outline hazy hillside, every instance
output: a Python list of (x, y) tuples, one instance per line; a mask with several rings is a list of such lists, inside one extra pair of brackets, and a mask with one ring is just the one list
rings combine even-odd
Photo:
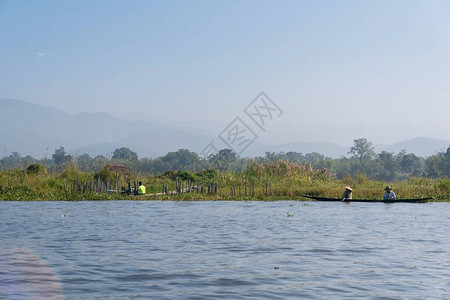
[(322, 123), (320, 119), (313, 123), (297, 123), (281, 122), (268, 126), (268, 130), (261, 135), (261, 141), (270, 144), (279, 144), (290, 143), (296, 141), (303, 141), (307, 142), (318, 141), (323, 141), (333, 143), (350, 147), (355, 139), (364, 138), (376, 145), (391, 145), (418, 137), (425, 137), (440, 140), (450, 140), (450, 127), (432, 123), (432, 119), (421, 120), (412, 125), (399, 124), (395, 124), (384, 122), (377, 124), (366, 124), (362, 123), (342, 124), (340, 122), (332, 123)]
[[(160, 124), (148, 121), (126, 122), (105, 113), (82, 113), (74, 116), (56, 109), (11, 99), (0, 99), (0, 133), (2, 137), (0, 141), (0, 150), (4, 155), (16, 151), (23, 154), (28, 154), (40, 158), (48, 153), (53, 153), (54, 149), (63, 146), (68, 150), (75, 150), (84, 147), (91, 149), (102, 148), (98, 151), (96, 150), (88, 154), (105, 153), (105, 149), (110, 149), (109, 144), (120, 146), (124, 143), (133, 148), (145, 149), (147, 153), (160, 153), (161, 149), (168, 150), (172, 146), (177, 147), (180, 143), (185, 146), (181, 148), (199, 148), (199, 136), (205, 136), (205, 141), (214, 136), (207, 131), (186, 126), (180, 127)], [(132, 138), (147, 132), (154, 132), (145, 138)], [(172, 138), (183, 143), (172, 142)], [(161, 137), (164, 133), (166, 138)]]
[[(124, 116), (117, 118), (105, 113), (82, 113), (75, 116), (56, 109), (11, 99), (0, 99), (0, 156), (8, 155), (14, 151), (39, 158), (51, 155), (57, 147), (64, 146), (71, 154), (110, 155), (118, 147), (128, 147), (138, 153), (140, 157), (154, 157), (183, 148), (199, 153), (212, 140), (217, 141), (216, 147), (222, 148), (226, 147), (217, 137), (221, 124), (212, 122), (178, 122), (171, 123), (167, 121), (163, 124), (142, 116)], [(347, 155), (349, 147), (330, 142), (299, 142), (281, 143), (274, 145), (266, 139), (255, 141), (241, 156), (264, 156), (265, 152), (286, 152), (293, 151), (303, 153), (317, 152), (326, 156), (336, 158)], [(450, 145), (450, 141), (428, 138), (415, 138), (391, 145), (376, 147), (378, 152), (384, 150), (397, 153), (403, 149), (410, 153), (426, 157), (445, 150)], [(292, 141), (301, 139), (302, 133), (293, 129), (292, 134)], [(208, 130), (203, 129), (205, 124)]]
[(153, 157), (162, 156), (169, 152), (187, 148), (192, 151), (199, 153), (211, 140), (210, 136), (203, 135), (185, 131), (172, 129), (162, 129), (158, 130), (153, 130), (137, 134), (120, 139), (111, 143), (99, 143), (86, 146), (76, 149), (76, 152), (81, 153), (87, 153), (92, 156), (101, 155), (111, 155), (114, 150), (121, 147), (128, 147), (137, 153), (141, 157)]
[[(225, 145), (217, 139), (217, 135), (201, 128), (203, 123), (190, 122), (174, 124), (160, 124), (155, 122), (141, 121), (150, 119), (140, 117), (124, 116), (117, 118), (105, 113), (82, 113), (74, 116), (56, 109), (11, 99), (0, 99), (0, 132), (4, 138), (0, 141), (0, 149), (6, 154), (16, 151), (23, 154), (27, 154), (40, 158), (46, 155), (50, 156), (57, 147), (64, 146), (71, 154), (110, 155), (118, 147), (129, 147), (138, 153), (140, 157), (154, 157), (183, 148), (199, 153), (211, 140), (215, 140), (218, 147), (225, 147)], [(331, 143), (313, 143), (299, 142), (272, 146), (256, 141), (241, 155), (246, 156), (264, 156), (265, 152), (295, 151), (304, 153), (317, 152), (333, 157), (339, 157), (346, 154), (348, 148)]]
[(414, 153), (415, 155), (425, 157), (430, 156), (439, 152), (445, 152), (450, 145), (450, 141), (441, 140), (432, 138), (418, 137), (391, 145), (382, 147), (381, 149), (390, 152), (395, 152), (395, 153), (399, 152), (403, 149), (405, 149), (407, 153)]

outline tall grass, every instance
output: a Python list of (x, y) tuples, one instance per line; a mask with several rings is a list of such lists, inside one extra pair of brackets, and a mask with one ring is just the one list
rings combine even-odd
[[(303, 199), (302, 194), (339, 198), (342, 194), (345, 186), (349, 185), (354, 189), (353, 198), (372, 199), (379, 199), (383, 196), (385, 186), (390, 185), (396, 193), (398, 198), (413, 198), (432, 197), (438, 201), (450, 201), (450, 179), (446, 178), (435, 179), (416, 177), (398, 182), (387, 182), (370, 180), (363, 174), (358, 174), (355, 178), (345, 177), (341, 180), (334, 178), (326, 169), (316, 170), (309, 165), (301, 165), (279, 160), (269, 163), (252, 162), (244, 172), (238, 173), (210, 171), (204, 171), (195, 173), (183, 172), (168, 172), (162, 175), (119, 173), (104, 169), (97, 172), (83, 172), (73, 165), (69, 165), (59, 173), (51, 174), (35, 166), (32, 171), (18, 170), (0, 172), (0, 200), (88, 200), (133, 199), (191, 200), (225, 199), (230, 200), (238, 200), (253, 199), (258, 200)], [(139, 196), (131, 196), (126, 194), (104, 193), (73, 191), (72, 187), (74, 183), (94, 182), (100, 179), (112, 181), (118, 180), (119, 186), (127, 186), (129, 182), (142, 181), (149, 195)], [(177, 181), (186, 185), (189, 179), (190, 186), (205, 187), (209, 184), (214, 183), (218, 185), (218, 192), (209, 194), (196, 192), (177, 195), (167, 195), (161, 194), (163, 185), (168, 185), (168, 190), (176, 190)]]

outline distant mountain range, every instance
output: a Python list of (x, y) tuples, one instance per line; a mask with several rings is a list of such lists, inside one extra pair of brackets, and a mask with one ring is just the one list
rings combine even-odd
[[(216, 138), (221, 124), (211, 123), (207, 126), (209, 130), (202, 128), (202, 122), (172, 122), (150, 121), (144, 116), (128, 116), (114, 117), (105, 113), (82, 113), (75, 116), (56, 109), (12, 99), (0, 99), (0, 158), (15, 151), (25, 155), (31, 155), (37, 158), (50, 157), (54, 150), (63, 145), (69, 153), (82, 154), (86, 153), (92, 156), (101, 155), (110, 156), (115, 149), (121, 147), (127, 147), (138, 153), (139, 157), (155, 157), (183, 148), (199, 153), (210, 141), (216, 141), (219, 147), (226, 147)], [(242, 155), (247, 156), (260, 156), (267, 152), (287, 152), (292, 151), (306, 153), (317, 152), (323, 155), (336, 158), (347, 155), (350, 147), (328, 142), (297, 142), (278, 144), (261, 143), (256, 140)], [(378, 152), (383, 151), (398, 152), (404, 149), (408, 152), (424, 157), (446, 150), (450, 145), (450, 141), (420, 137), (390, 145), (375, 146)]]
[[(421, 137), (417, 137), (409, 140), (400, 142), (392, 145), (380, 146), (375, 146), (377, 152), (385, 151), (397, 153), (405, 149), (407, 153), (413, 153), (418, 156), (426, 157), (435, 154), (439, 152), (445, 152), (450, 145), (449, 141), (437, 139)], [(377, 150), (380, 149), (381, 151)]]
[(0, 141), (0, 153), (6, 154), (16, 151), (22, 154), (28, 154), (40, 158), (46, 156), (51, 156), (55, 149), (64, 146), (66, 150), (74, 154), (109, 155), (118, 147), (128, 147), (138, 153), (140, 157), (152, 157), (165, 154), (170, 151), (175, 151), (181, 148), (185, 148), (200, 152), (215, 136), (211, 133), (202, 129), (185, 126), (172, 126), (168, 124), (161, 124), (149, 121), (125, 121), (105, 113), (82, 113), (74, 116), (56, 109), (11, 99), (0, 99), (0, 133), (2, 137)]

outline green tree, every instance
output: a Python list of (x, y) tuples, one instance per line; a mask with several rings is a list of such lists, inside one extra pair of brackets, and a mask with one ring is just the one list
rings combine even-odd
[(441, 170), (444, 175), (448, 177), (450, 177), (450, 145), (447, 150), (443, 156), (443, 158), (441, 166)]
[(394, 180), (396, 175), (396, 172), (398, 165), (395, 155), (391, 152), (383, 151), (377, 156), (376, 160), (379, 166), (380, 166), (377, 171), (376, 177), (379, 179), (390, 180)]
[(193, 170), (199, 167), (200, 163), (199, 155), (186, 149), (180, 149), (175, 152), (168, 152), (165, 156), (161, 157), (162, 162), (171, 170)]
[(140, 172), (149, 173), (150, 173), (154, 172), (154, 168), (155, 168), (154, 164), (154, 160), (150, 158), (141, 158), (139, 161), (139, 163), (138, 168)]
[(400, 167), (402, 171), (411, 174), (420, 169), (421, 165), (420, 159), (415, 155), (411, 153), (403, 155), (403, 156), (400, 162)]
[(373, 147), (371, 142), (368, 142), (366, 138), (362, 138), (354, 140), (354, 144), (350, 149), (348, 153), (353, 155), (360, 163), (361, 169), (364, 172), (367, 164), (375, 155), (374, 147)]
[(23, 160), (23, 158), (20, 153), (16, 152), (13, 152), (10, 156), (2, 158), (0, 162), (3, 169), (10, 169), (17, 168), (21, 166), (22, 166)]
[(301, 164), (305, 163), (307, 159), (303, 155), (302, 153), (294, 152), (290, 151), (292, 152), (287, 152), (285, 155), (286, 159), (290, 161), (291, 162)]
[(427, 176), (437, 178), (437, 177), (441, 177), (443, 173), (441, 172), (443, 171), (441, 166), (443, 166), (443, 156), (441, 155), (433, 155), (429, 157), (425, 160), (425, 163)]
[(276, 160), (281, 158), (283, 156), (279, 154), (277, 154), (274, 152), (265, 152), (265, 160), (269, 162), (274, 162)]
[(85, 172), (93, 171), (94, 170), (92, 167), (92, 158), (87, 154), (83, 154), (77, 158), (77, 164), (80, 169), (81, 170)]
[(108, 164), (108, 160), (102, 155), (98, 155), (92, 160), (91, 167), (93, 171), (97, 171), (101, 169), (107, 165)]
[(59, 166), (72, 161), (72, 156), (67, 154), (64, 147), (60, 147), (60, 148), (55, 150), (55, 152), (52, 156), (52, 158), (55, 164)]
[(112, 159), (117, 160), (122, 160), (131, 162), (135, 162), (138, 160), (138, 156), (136, 152), (133, 151), (128, 148), (124, 147), (116, 149), (115, 149), (113, 153)]
[(217, 153), (211, 156), (210, 155), (209, 161), (213, 166), (221, 171), (226, 171), (229, 169), (230, 165), (231, 164), (237, 161), (237, 157), (235, 152), (233, 150), (229, 149), (222, 149)]
[(307, 161), (313, 163), (311, 164), (317, 163), (325, 159), (325, 156), (316, 152), (306, 153), (305, 157)]

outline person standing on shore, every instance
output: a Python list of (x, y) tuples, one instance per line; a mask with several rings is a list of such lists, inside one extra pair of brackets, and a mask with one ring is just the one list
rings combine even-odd
[(385, 192), (383, 196), (383, 200), (396, 200), (396, 196), (395, 194), (389, 186), (388, 186), (384, 189), (385, 191)]
[(345, 189), (344, 193), (343, 193), (341, 198), (344, 199), (341, 201), (345, 201), (347, 199), (352, 199), (352, 191), (353, 191), (351, 187), (350, 186), (346, 186), (348, 187), (345, 187)]

